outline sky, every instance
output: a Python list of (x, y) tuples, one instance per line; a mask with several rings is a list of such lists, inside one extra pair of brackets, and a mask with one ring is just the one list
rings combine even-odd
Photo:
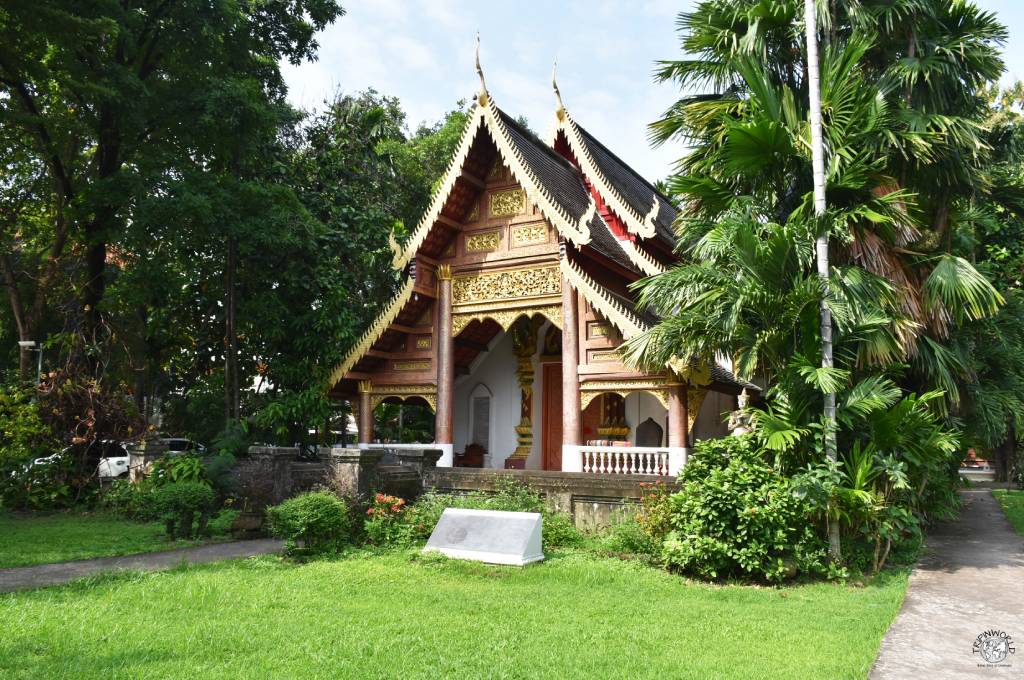
[[(672, 83), (656, 84), (651, 76), (657, 60), (681, 57), (675, 17), (695, 4), (687, 0), (583, 0), (490, 2), (451, 0), (341, 0), (347, 14), (319, 35), (319, 57), (316, 62), (282, 66), (292, 103), (304, 109), (319, 109), (336, 91), (351, 94), (370, 88), (399, 98), (411, 126), (437, 121), (461, 99), (471, 99), (480, 87), (474, 68), (475, 35), (481, 33), (481, 61), (488, 89), (497, 106), (514, 116), (525, 116), (533, 130), (543, 137), (552, 126), (556, 105), (550, 82), (553, 62), (558, 59), (558, 84), (565, 104), (575, 120), (651, 181), (667, 176), (683, 150), (679, 144), (650, 148), (645, 130), (679, 95)], [(1024, 77), (1024, 3), (1020, 0), (975, 0), (983, 9), (996, 12), (1011, 34), (1003, 55), (1007, 65), (1006, 83)]]

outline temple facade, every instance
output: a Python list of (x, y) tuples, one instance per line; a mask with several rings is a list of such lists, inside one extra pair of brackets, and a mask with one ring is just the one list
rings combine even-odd
[(624, 365), (617, 349), (622, 342), (645, 331), (657, 320), (637, 309), (628, 286), (639, 279), (662, 271), (675, 262), (673, 222), (678, 214), (670, 201), (576, 122), (558, 100), (552, 133), (546, 141), (538, 138), (501, 110), (489, 96), (481, 73), (481, 89), (457, 149), (428, 209), (405, 243), (392, 242), (394, 267), (404, 277), (400, 290), (332, 374), (332, 396), (350, 400), (358, 422), (360, 447), (375, 447), (373, 411), (382, 401), (427, 404), (435, 413), (435, 447), (443, 451), (439, 466), (543, 469), (604, 474), (676, 475), (694, 438), (726, 436), (723, 414), (734, 410), (738, 393), (756, 387), (737, 380), (723, 363), (698, 366), (673, 366), (656, 373), (636, 371)]

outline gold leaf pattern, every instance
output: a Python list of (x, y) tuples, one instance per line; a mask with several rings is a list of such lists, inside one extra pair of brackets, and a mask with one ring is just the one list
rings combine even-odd
[(538, 268), (506, 271), (456, 277), (453, 282), (453, 300), (455, 304), (481, 301), (557, 294), (561, 293), (561, 273), (558, 266), (547, 266)]
[(494, 217), (502, 217), (518, 215), (522, 213), (525, 207), (526, 200), (525, 193), (522, 189), (509, 189), (511, 190), (498, 191), (491, 194), (490, 199), (490, 214)]
[(500, 231), (490, 231), (490, 232), (471, 234), (466, 236), (465, 241), (465, 248), (466, 252), (485, 252), (497, 250), (501, 240), (501, 235)]

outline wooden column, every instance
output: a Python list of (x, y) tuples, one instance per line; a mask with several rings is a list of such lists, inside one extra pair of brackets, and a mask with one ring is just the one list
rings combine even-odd
[(372, 443), (374, 434), (374, 421), (371, 394), (370, 394), (372, 386), (370, 380), (365, 380), (359, 382), (359, 419), (358, 426), (359, 444), (366, 444)]
[(577, 293), (563, 276), (561, 283), (563, 324), (562, 333), (562, 359), (563, 445), (579, 446), (581, 442), (581, 404), (578, 371), (579, 360), (578, 313)]
[(450, 265), (439, 265), (437, 269), (438, 289), (438, 309), (436, 334), (437, 346), (437, 402), (435, 426), (435, 444), (453, 444), (453, 398), (454, 364), (452, 328), (452, 277)]
[(674, 448), (688, 448), (688, 390), (685, 384), (669, 385), (668, 400), (669, 422), (668, 445)]

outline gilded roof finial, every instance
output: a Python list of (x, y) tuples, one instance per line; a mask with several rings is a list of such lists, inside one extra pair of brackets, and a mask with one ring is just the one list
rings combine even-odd
[(565, 109), (561, 97), (560, 91), (557, 84), (557, 58), (554, 62), (552, 76), (552, 84), (558, 103), (558, 107), (555, 114), (558, 116), (559, 120), (563, 120), (565, 115)]
[(480, 62), (480, 35), (478, 30), (477, 34), (475, 67), (480, 80), (481, 87), (477, 98), (480, 105), (486, 105), (488, 98), (488, 94), (485, 81), (484, 76)]

